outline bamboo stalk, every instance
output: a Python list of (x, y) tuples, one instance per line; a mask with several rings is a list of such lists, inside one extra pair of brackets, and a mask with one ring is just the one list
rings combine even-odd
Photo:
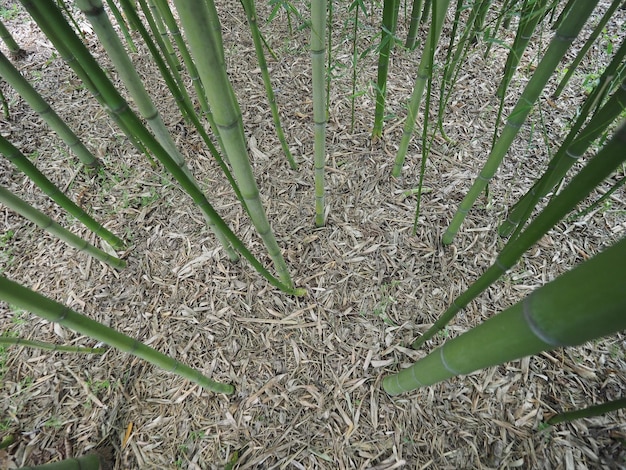
[(626, 398), (622, 398), (597, 405), (591, 406), (583, 409), (560, 413), (550, 418), (545, 424), (554, 425), (566, 422), (570, 422), (578, 419), (598, 416), (621, 409), (626, 408)]
[(259, 29), (257, 19), (257, 15), (254, 3), (255, 0), (240, 0), (243, 6), (247, 17), (253, 40), (257, 57), (273, 119), (276, 132), (282, 148), (291, 168), (295, 170), (298, 166), (293, 157), (287, 143), (281, 123), (274, 92), (272, 86), (263, 48), (263, 43)]
[(497, 257), (494, 263), (463, 293), (454, 300), (451, 305), (424, 334), (413, 343), (413, 348), (418, 348), (440, 331), (453, 319), (456, 314), (491, 285), (516, 263), (523, 254), (546, 233), (553, 227), (621, 164), (626, 160), (626, 154), (623, 150), (626, 143), (626, 122), (617, 131), (612, 139), (607, 143), (569, 183), (560, 194), (555, 197), (518, 237), (508, 242)]
[[(74, 30), (68, 25), (66, 20), (51, 0), (34, 1), (32, 0), (19, 0), (44, 33), (53, 44), (59, 53), (80, 79), (92, 95), (107, 112), (133, 144), (140, 152), (145, 154), (149, 157), (146, 149), (129, 128), (119, 118), (118, 114), (113, 111), (114, 108), (110, 108), (102, 95), (68, 46), (63, 35), (70, 31), (75, 36)], [(84, 44), (77, 38), (73, 43), (85, 48)], [(50, 14), (56, 21), (48, 21)]]
[(416, 40), (417, 32), (421, 16), (422, 4), (422, 0), (413, 0), (411, 10), (411, 17), (405, 45), (406, 49), (414, 49)]
[[(20, 467), (20, 470), (99, 470), (107, 467), (104, 466), (100, 456), (94, 453), (81, 456), (83, 457), (65, 459), (61, 461), (41, 465)], [(112, 463), (107, 464), (112, 466)]]
[(614, 0), (611, 4), (588, 38), (583, 47), (579, 50), (577, 55), (573, 62), (568, 66), (567, 71), (561, 80), (553, 94), (554, 98), (559, 97), (561, 93), (589, 50), (595, 43), (598, 37), (604, 29), (606, 25), (611, 19), (614, 13), (623, 1), (624, 0)]
[(432, 22), (424, 48), (424, 53), (421, 58), (417, 73), (414, 87), (408, 107), (406, 119), (401, 140), (392, 171), (392, 177), (399, 177), (405, 160), (409, 145), (415, 126), (424, 90), (427, 84), (428, 79), (432, 75), (433, 61), (433, 53), (438, 43), (443, 25), (450, 2), (450, 0), (435, 0), (437, 3), (436, 9), (437, 13)]
[(0, 202), (37, 225), (42, 229), (50, 233), (76, 249), (85, 253), (103, 262), (116, 269), (120, 269), (126, 267), (126, 262), (120, 259), (110, 255), (70, 232), (54, 221), (50, 217), (31, 206), (2, 186), (0, 186)]
[(15, 40), (2, 21), (0, 19), (0, 38), (5, 44), (11, 55), (16, 58), (20, 58), (24, 56), (27, 51), (22, 50)]
[(442, 238), (442, 242), (447, 245), (452, 242), (467, 214), (496, 172), (517, 134), (561, 59), (588, 19), (597, 4), (597, 0), (578, 0), (574, 10), (576, 14), (568, 16), (554, 36), (546, 52), (511, 113), (502, 133), (493, 147), (487, 160), (475, 181), (461, 203)]
[[(71, 58), (76, 68), (95, 91), (105, 105), (111, 110), (116, 120), (122, 123), (123, 129), (132, 129), (131, 136), (152, 152), (192, 199), (205, 216), (210, 218), (213, 222), (225, 235), (234, 248), (272, 285), (292, 295), (304, 295), (306, 290), (292, 287), (272, 275), (247, 248), (217, 213), (204, 194), (163, 148), (153, 135), (147, 130), (141, 121), (130, 108), (92, 56), (89, 51), (75, 34), (55, 7), (50, 8), (50, 0), (40, 0), (36, 2), (20, 0), (57, 48), (62, 50)], [(74, 53), (69, 53), (68, 44), (72, 45)], [(43, 4), (45, 10), (40, 10)]]
[(314, 145), (314, 163), (315, 171), (314, 175), (315, 189), (315, 226), (320, 227), (325, 225), (326, 206), (325, 199), (325, 183), (326, 137), (326, 125), (327, 115), (325, 107), (324, 89), (325, 75), (325, 42), (326, 20), (326, 0), (312, 0), (311, 5), (311, 50), (313, 93)]
[(385, 113), (385, 104), (387, 89), (387, 80), (390, 56), (395, 42), (395, 34), (400, 0), (384, 0), (383, 7), (383, 12), (381, 28), (381, 41), (379, 47), (378, 69), (377, 73), (376, 92), (376, 101), (372, 139), (377, 139), (382, 136), (382, 132)]
[(94, 169), (98, 167), (100, 163), (96, 157), (87, 149), (80, 139), (56, 113), (50, 106), (11, 63), (0, 50), (0, 76), (10, 84), (37, 114), (47, 123), (50, 128), (56, 132), (63, 141), (73, 152), (88, 169)]
[(0, 152), (12, 163), (25, 174), (54, 201), (94, 233), (112, 246), (116, 250), (124, 249), (124, 242), (105, 228), (91, 217), (82, 209), (71, 200), (55, 185), (44, 175), (15, 147), (3, 137), (0, 135)]
[[(614, 122), (626, 108), (626, 78), (620, 87), (598, 112), (594, 114), (584, 129), (573, 133), (577, 136), (573, 138), (568, 136), (550, 162), (547, 170), (533, 185), (529, 191), (513, 206), (507, 219), (499, 228), (499, 235), (504, 236), (509, 236), (512, 230), (516, 228), (513, 239), (521, 229), (530, 216), (539, 199), (548, 194), (565, 176), (567, 172), (584, 154), (592, 143)], [(578, 131), (579, 127), (573, 126), (572, 131)], [(584, 119), (585, 115), (581, 113), (579, 119)]]
[(190, 50), (195, 62), (217, 125), (225, 147), (227, 155), (243, 197), (249, 210), (250, 217), (265, 245), (283, 284), (291, 288), (293, 284), (288, 269), (269, 223), (259, 196), (259, 191), (250, 165), (240, 109), (226, 72), (221, 45), (221, 39), (216, 38), (221, 35), (221, 31), (214, 32), (211, 17), (211, 0), (206, 3), (194, 4), (181, 0), (176, 0), (175, 4), (180, 17)]
[[(130, 22), (139, 32), (150, 51), (152, 56), (168, 86), (175, 98), (181, 112), (193, 125), (202, 138), (210, 152), (222, 170), (234, 191), (237, 197), (247, 210), (246, 206), (238, 186), (225, 162), (219, 152), (215, 147), (199, 119), (194, 109), (189, 96), (178, 71), (178, 62), (172, 62), (169, 53), (165, 56), (168, 61), (169, 69), (164, 63), (162, 58), (144, 26), (129, 0), (121, 0), (121, 4)], [(149, 9), (146, 9), (147, 13), (147, 19), (153, 31), (157, 31), (155, 24)], [(158, 44), (163, 42), (160, 35), (155, 35)], [(160, 49), (166, 52), (166, 48), (161, 44)]]
[(460, 336), (447, 342), (408, 368), (383, 380), (383, 387), (388, 394), (394, 395), (436, 383), (445, 379), (559, 347), (578, 345), (590, 340), (618, 332), (626, 328), (626, 293), (623, 283), (626, 272), (626, 237), (608, 249), (532, 293), (522, 301)]
[[(166, 0), (155, 0), (159, 12), (162, 16), (179, 50), (184, 63), (192, 81), (203, 114), (206, 118), (216, 139), (225, 159), (229, 159), (209, 104), (196, 66), (180, 31), (177, 23), (172, 13)], [(139, 0), (140, 4), (145, 3), (145, 0)]]
[(216, 393), (233, 394), (234, 386), (213, 381), (196, 370), (179, 362), (171, 357), (161, 353), (150, 347), (143, 344), (138, 341), (92, 319), (76, 312), (65, 306), (0, 275), (0, 299), (36, 315), (49, 321), (57, 323), (83, 335), (88, 336), (122, 351), (143, 359), (163, 370), (173, 373)]
[(0, 344), (12, 346), (19, 346), (37, 349), (48, 350), (62, 352), (90, 354), (103, 354), (106, 350), (106, 348), (94, 348), (74, 346), (59, 345), (35, 340), (28, 340), (20, 338), (0, 336)]

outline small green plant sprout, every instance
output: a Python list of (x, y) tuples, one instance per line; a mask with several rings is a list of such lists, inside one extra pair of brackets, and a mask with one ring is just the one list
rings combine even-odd
[(43, 424), (44, 427), (53, 428), (56, 430), (60, 429), (63, 425), (63, 422), (57, 417), (53, 416), (46, 420)]
[(386, 324), (390, 326), (398, 326), (389, 315), (389, 308), (397, 302), (396, 298), (392, 295), (400, 282), (398, 281), (392, 281), (391, 283), (381, 285), (381, 298), (374, 308), (373, 313), (378, 317)]

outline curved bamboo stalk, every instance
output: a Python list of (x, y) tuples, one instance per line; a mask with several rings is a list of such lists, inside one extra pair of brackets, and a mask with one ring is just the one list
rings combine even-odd
[[(140, 113), (147, 122), (158, 141), (170, 156), (193, 183), (197, 185), (195, 179), (189, 170), (183, 157), (165, 126), (158, 111), (144, 87), (142, 81), (130, 59), (126, 53), (105, 12), (101, 0), (77, 0), (76, 4), (89, 20), (101, 43), (107, 52), (117, 71), (134, 101)], [(237, 260), (238, 256), (223, 233), (216, 227), (211, 219), (205, 218), (209, 226), (228, 254), (231, 260)]]
[(494, 263), (462, 294), (455, 299), (450, 306), (425, 333), (413, 343), (413, 348), (418, 348), (440, 331), (453, 319), (456, 314), (498, 279), (519, 260), (522, 255), (581, 201), (620, 165), (626, 160), (626, 153), (624, 149), (626, 142), (626, 122), (617, 131), (615, 135), (588, 163), (571, 181), (560, 194), (556, 196), (517, 238), (508, 242), (497, 257)]
[(618, 243), (530, 294), (522, 301), (460, 336), (446, 343), (408, 368), (383, 380), (383, 387), (391, 396), (436, 383), (445, 379), (559, 347), (576, 345), (626, 329), (626, 291), (623, 284), (626, 273), (626, 238)]
[(12, 346), (21, 346), (36, 349), (75, 353), (92, 354), (103, 354), (106, 350), (106, 348), (94, 348), (74, 346), (59, 345), (35, 340), (29, 340), (13, 337), (0, 336), (0, 344)]
[(274, 123), (275, 129), (282, 148), (289, 163), (291, 168), (295, 170), (298, 166), (292, 155), (286, 140), (281, 123), (274, 92), (272, 86), (263, 47), (263, 43), (257, 21), (257, 16), (254, 3), (254, 0), (240, 0), (243, 6), (247, 17), (253, 40), (257, 57), (263, 80)]
[(76, 249), (85, 253), (103, 262), (116, 269), (120, 269), (126, 267), (126, 262), (120, 259), (110, 255), (70, 232), (57, 223), (53, 221), (50, 217), (31, 206), (2, 186), (0, 186), (0, 202), (37, 225), (42, 229), (50, 233)]
[(408, 107), (406, 119), (401, 140), (392, 171), (392, 176), (399, 177), (402, 170), (408, 149), (409, 144), (414, 130), (424, 90), (428, 80), (432, 75), (433, 57), (433, 53), (428, 53), (435, 50), (440, 37), (443, 23), (451, 0), (434, 0), (437, 2), (436, 9), (433, 9), (433, 14), (436, 10), (436, 16), (431, 24), (426, 42), (424, 46), (424, 53), (421, 58), (417, 73), (414, 87)]
[(79, 138), (56, 113), (50, 106), (11, 63), (0, 50), (0, 76), (8, 82), (40, 117), (47, 123), (50, 128), (56, 132), (63, 141), (74, 153), (88, 169), (94, 169), (98, 167), (100, 163), (96, 157), (88, 150)]
[(124, 249), (124, 244), (122, 240), (113, 234), (96, 221), (70, 199), (55, 185), (44, 175), (38, 170), (32, 162), (27, 158), (15, 147), (3, 137), (0, 135), (0, 152), (11, 162), (26, 175), (54, 201), (98, 236), (110, 244), (116, 250)]
[(198, 4), (177, 0), (175, 4), (193, 57), (197, 67), (211, 108), (236, 179), (249, 211), (250, 217), (265, 245), (283, 284), (291, 288), (293, 284), (288, 269), (269, 223), (259, 196), (259, 191), (250, 165), (240, 109), (226, 72), (221, 45), (221, 39), (217, 40), (216, 36), (221, 36), (221, 31), (212, 31), (211, 8), (212, 1)]
[(327, 117), (324, 94), (325, 70), (325, 41), (327, 0), (312, 0), (311, 5), (311, 55), (312, 67), (314, 130), (314, 163), (315, 171), (314, 175), (315, 187), (315, 226), (320, 227), (325, 225), (326, 206), (325, 201), (325, 187), (326, 133), (326, 125)]
[(507, 120), (506, 126), (493, 147), (488, 158), (479, 175), (461, 203), (442, 238), (444, 244), (451, 244), (467, 214), (496, 172), (521, 127), (561, 59), (588, 19), (597, 4), (597, 0), (577, 0), (575, 15), (569, 15), (554, 36), (546, 52)]
[(80, 314), (65, 306), (0, 275), (0, 299), (36, 315), (49, 321), (57, 323), (83, 335), (88, 336), (122, 351), (143, 359), (163, 370), (173, 373), (216, 393), (232, 394), (235, 390), (232, 385), (216, 382), (208, 378), (196, 370), (191, 368), (168, 356), (88, 317)]

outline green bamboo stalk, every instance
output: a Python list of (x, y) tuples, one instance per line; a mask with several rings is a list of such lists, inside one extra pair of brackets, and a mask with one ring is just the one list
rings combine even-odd
[[(154, 34), (155, 41), (151, 37), (130, 0), (121, 0), (120, 4), (129, 23), (131, 28), (139, 33), (147, 46), (157, 66), (180, 110), (186, 120), (190, 120), (188, 109), (191, 105), (190, 99), (187, 93), (181, 76), (179, 71), (180, 65), (175, 55), (173, 56), (166, 52), (167, 49), (163, 43), (163, 39), (159, 33), (155, 22), (149, 9), (147, 11), (146, 19)], [(164, 53), (165, 61), (161, 55), (159, 49)], [(156, 40), (158, 46), (154, 45)], [(196, 113), (192, 108), (194, 116)]]
[(145, 89), (141, 79), (125, 50), (106, 14), (101, 0), (77, 0), (76, 4), (90, 22), (94, 30), (136, 105), (141, 115), (147, 122), (159, 142), (186, 174), (191, 175), (183, 157), (175, 144), (151, 98)]
[(614, 13), (623, 1), (624, 0), (613, 0), (613, 1), (601, 19), (592, 32), (583, 46), (578, 52), (577, 56), (569, 66), (566, 73), (561, 80), (553, 94), (554, 98), (558, 97), (561, 93), (587, 53), (594, 44), (606, 25), (613, 16)]
[(424, 334), (413, 343), (413, 348), (418, 348), (440, 331), (453, 319), (456, 314), (497, 280), (518, 261), (525, 252), (553, 227), (620, 165), (626, 160), (626, 154), (623, 150), (626, 143), (626, 122), (617, 131), (614, 136), (588, 163), (571, 181), (560, 194), (556, 196), (516, 239), (510, 240), (501, 251), (492, 265), (463, 293), (454, 300), (451, 305)]
[(132, 53), (136, 53), (137, 49), (133, 41), (128, 28), (125, 21), (115, 3), (111, 0), (106, 0), (107, 5), (114, 17), (125, 39), (129, 49)]
[(595, 210), (599, 207), (626, 183), (626, 177), (622, 176), (613, 184), (609, 190), (605, 192), (602, 196), (595, 201), (588, 207), (581, 211), (568, 217), (568, 221), (574, 221), (579, 219)]
[(411, 50), (415, 48), (417, 32), (421, 16), (422, 4), (422, 0), (413, 0), (411, 10), (411, 17), (405, 45), (405, 49), (406, 48)]
[(75, 235), (57, 223), (53, 221), (50, 217), (34, 208), (12, 193), (4, 187), (0, 185), (0, 202), (37, 225), (42, 229), (50, 233), (76, 249), (85, 253), (105, 263), (114, 268), (120, 269), (126, 267), (126, 262), (120, 259), (110, 255), (97, 248), (86, 241)]
[(8, 82), (20, 95), (28, 104), (48, 125), (51, 129), (55, 131), (64, 142), (88, 169), (94, 169), (98, 167), (100, 163), (96, 157), (88, 150), (79, 138), (56, 113), (50, 106), (11, 63), (0, 50), (0, 76)]
[(54, 351), (75, 353), (94, 354), (103, 354), (106, 350), (106, 348), (93, 348), (74, 346), (59, 345), (35, 340), (28, 340), (20, 338), (0, 336), (0, 345), (19, 346), (37, 349)]
[(22, 50), (1, 20), (0, 21), (0, 39), (4, 42), (8, 49), (11, 55), (15, 58), (19, 58), (24, 56), (27, 51)]
[(36, 315), (49, 321), (57, 323), (83, 335), (88, 336), (123, 352), (127, 352), (148, 362), (166, 371), (171, 372), (216, 393), (232, 394), (235, 390), (232, 385), (216, 382), (203, 375), (198, 371), (129, 337), (86, 316), (80, 314), (65, 306), (0, 275), (0, 299), (19, 308), (29, 311)]
[(178, 71), (182, 70), (175, 51), (169, 36), (168, 31), (165, 25), (163, 15), (159, 10), (154, 0), (149, 0), (147, 4), (145, 0), (140, 0), (139, 3), (142, 10), (146, 18), (150, 23), (151, 28), (155, 37), (161, 38), (162, 50), (165, 56), (168, 57), (168, 63), (179, 63)]
[(359, 58), (357, 49), (359, 26), (359, 9), (362, 9), (366, 15), (366, 8), (362, 0), (353, 0), (349, 8), (349, 11), (354, 11), (352, 38), (352, 75), (351, 79), (352, 83), (352, 92), (350, 96), (351, 106), (351, 123), (350, 132), (354, 133), (355, 115), (355, 103), (356, 97), (357, 75), (357, 66)]
[(296, 170), (298, 167), (292, 155), (286, 140), (281, 123), (274, 92), (272, 86), (263, 47), (263, 43), (259, 29), (257, 19), (257, 15), (254, 3), (254, 0), (240, 0), (243, 6), (247, 17), (253, 40), (258, 61), (266, 91), (268, 100), (271, 110), (276, 132), (286, 157), (292, 169)]
[(472, 6), (472, 11), (476, 9), (476, 14), (473, 14), (472, 29), (472, 38), (470, 39), (470, 43), (475, 44), (478, 42), (478, 33), (483, 32), (484, 28), (484, 24), (487, 14), (493, 0), (475, 0)]
[[(620, 87), (597, 113), (593, 115), (584, 129), (579, 131), (580, 125), (576, 122), (566, 139), (549, 163), (547, 170), (533, 185), (529, 191), (513, 206), (507, 219), (498, 229), (500, 236), (507, 237), (517, 226), (517, 233), (521, 229), (539, 200), (550, 192), (565, 176), (567, 172), (586, 151), (593, 142), (604, 133), (607, 129), (620, 115), (626, 108), (626, 78)], [(581, 113), (577, 121), (584, 121), (585, 115)], [(591, 103), (595, 101), (591, 95), (587, 100)], [(585, 106), (584, 112), (589, 107)]]
[[(558, 152), (550, 161), (547, 170), (541, 178), (542, 181), (537, 181), (527, 193), (513, 206), (507, 219), (499, 228), (500, 235), (504, 237), (509, 236), (516, 225), (523, 225), (540, 199), (556, 185), (577, 158), (572, 158), (583, 154), (587, 147), (583, 145), (577, 152), (568, 154), (567, 150), (575, 140), (589, 115), (600, 113), (597, 108), (612, 88), (616, 78), (622, 75), (624, 66), (623, 59), (626, 54), (626, 38), (620, 46), (609, 64), (605, 69), (596, 86), (585, 100), (576, 120), (571, 127)], [(610, 100), (614, 103), (605, 103), (603, 114), (610, 116), (614, 111), (613, 106), (623, 100), (620, 95), (622, 91), (618, 90)], [(600, 127), (600, 133), (604, 128), (603, 122), (609, 122), (614, 119), (600, 119), (594, 118)], [(593, 126), (587, 125), (587, 131), (579, 136), (583, 138), (589, 132), (593, 132)], [(565, 156), (569, 155), (572, 159)]]
[[(36, 2), (21, 0), (26, 8), (58, 50), (66, 50), (66, 45), (70, 43), (76, 56), (68, 53), (76, 64), (82, 64), (78, 68), (108, 108), (112, 110), (116, 120), (122, 123), (125, 129), (132, 129), (131, 135), (155, 155), (160, 162), (175, 179), (203, 213), (207, 217), (221, 230), (232, 245), (270, 284), (289, 294), (298, 296), (307, 294), (304, 289), (294, 288), (273, 276), (246, 247), (217, 213), (201, 190), (176, 163), (144, 125), (131, 109), (99, 66), (89, 51), (71, 29), (55, 7), (50, 8), (50, 0), (40, 0)], [(43, 4), (44, 9), (40, 10)]]
[[(158, 10), (166, 24), (180, 52), (182, 58), (193, 84), (203, 114), (206, 118), (217, 141), (220, 149), (224, 158), (228, 159), (228, 155), (224, 146), (218, 127), (215, 122), (212, 111), (209, 104), (196, 66), (190, 53), (186, 43), (178, 27), (178, 25), (169, 7), (167, 0), (155, 0)], [(139, 0), (140, 4), (145, 3), (145, 0)]]
[(439, 382), (445, 379), (559, 347), (578, 345), (590, 340), (618, 332), (626, 328), (626, 291), (623, 284), (626, 273), (626, 238), (618, 243), (530, 294), (522, 301), (460, 336), (446, 343), (408, 368), (383, 380), (383, 389), (392, 396)]
[[(67, 46), (63, 38), (58, 36), (57, 31), (51, 28), (51, 24), (47, 20), (49, 13), (54, 15), (58, 24), (65, 24), (74, 35), (74, 32), (58, 9), (54, 5), (50, 0), (45, 0), (46, 4), (42, 10), (43, 1), (42, 3), (31, 0), (19, 0), (24, 7), (37, 23), (44, 33), (51, 41), (59, 53), (80, 79), (88, 90), (99, 103), (109, 114), (114, 121), (121, 129), (138, 151), (146, 155), (150, 158), (146, 149), (126, 126), (112, 109), (108, 107), (101, 94), (76, 58)], [(84, 47), (82, 42), (79, 39), (77, 43)]]
[(327, 120), (330, 120), (330, 92), (333, 73), (333, 49), (332, 40), (334, 7), (333, 0), (327, 0), (328, 14), (327, 22), (330, 26), (326, 28), (327, 34), (327, 43), (326, 47), (327, 51), (326, 80), (326, 85), (325, 96), (326, 102), (325, 107)]
[(21, 467), (19, 470), (99, 470), (107, 467), (101, 466), (101, 457), (94, 453), (95, 454), (90, 454), (77, 458), (71, 458), (60, 461), (42, 465)]
[(464, 70), (461, 65), (465, 60), (470, 50), (469, 44), (469, 38), (474, 22), (475, 16), (479, 11), (478, 7), (471, 9), (466, 22), (462, 33), (457, 44), (453, 47), (462, 12), (464, 8), (464, 0), (457, 0), (452, 30), (449, 35), (449, 45), (447, 49), (442, 81), (443, 85), (440, 90), (440, 96), (437, 120), (440, 132), (443, 137), (447, 139), (443, 126), (444, 122), (443, 118), (447, 109), (447, 105), (460, 73)]
[(568, 0), (567, 2), (561, 11), (561, 12), (557, 18), (552, 24), (552, 28), (553, 30), (557, 30), (561, 25), (564, 20), (567, 16), (574, 8), (574, 4), (575, 4), (577, 0)]
[(414, 130), (424, 89), (428, 80), (432, 75), (433, 61), (432, 63), (433, 54), (428, 53), (428, 51), (434, 51), (438, 43), (446, 13), (450, 4), (450, 0), (436, 0), (437, 4), (437, 16), (433, 15), (433, 19), (424, 48), (425, 53), (422, 55), (418, 69), (415, 83), (411, 98), (408, 107), (407, 116), (403, 130), (403, 133), (392, 171), (392, 176), (399, 177), (401, 173), (408, 149), (409, 143)]
[(626, 408), (626, 398), (622, 398), (608, 402), (591, 406), (583, 409), (560, 413), (552, 417), (545, 423), (549, 425), (554, 425), (567, 422), (570, 422), (578, 419), (594, 417), (598, 416), (621, 409)]
[(207, 34), (211, 27), (211, 2), (199, 4), (193, 4), (180, 0), (176, 0), (175, 4), (188, 42), (190, 51), (195, 61), (212, 111), (226, 150), (227, 155), (243, 197), (249, 210), (250, 217), (265, 245), (283, 284), (291, 288), (293, 284), (283, 257), (272, 231), (259, 196), (259, 191), (254, 178), (248, 155), (241, 113), (239, 106), (226, 72), (220, 40), (216, 40), (216, 35), (221, 35), (221, 30)]
[(548, 6), (548, 0), (525, 0), (522, 8), (520, 20), (514, 41), (507, 57), (501, 82), (497, 90), (496, 95), (501, 99), (501, 103), (496, 123), (500, 122), (499, 115), (500, 117), (506, 91), (512, 79), (523, 54), (534, 33), (537, 26), (543, 17)]
[[(210, 152), (222, 170), (238, 198), (246, 210), (245, 202), (237, 185), (228, 167), (215, 147), (200, 121), (178, 71), (178, 61), (174, 62), (170, 62), (171, 56), (166, 54), (166, 58), (169, 62), (169, 68), (164, 62), (158, 50), (129, 0), (121, 0), (120, 2), (128, 19), (143, 38), (168, 87), (174, 96), (177, 104), (181, 112), (193, 125), (196, 130), (202, 138)], [(154, 31), (156, 30), (152, 16), (148, 8), (147, 19)], [(158, 44), (163, 39), (158, 35), (154, 35)], [(165, 52), (166, 48), (161, 44), (160, 49)]]
[(385, 105), (390, 54), (395, 43), (395, 35), (399, 6), (399, 0), (384, 0), (381, 30), (381, 41), (379, 47), (378, 67), (376, 89), (376, 101), (372, 139), (376, 140), (382, 136), (382, 132), (385, 113)]
[[(105, 12), (101, 0), (77, 0), (76, 4), (90, 22), (95, 32), (134, 101), (141, 115), (147, 122), (158, 141), (185, 174), (197, 185), (182, 155), (176, 146), (157, 109), (144, 87), (140, 77), (130, 59), (126, 53)], [(214, 224), (209, 217), (205, 218), (208, 225), (224, 248), (231, 260), (236, 261), (238, 257), (227, 238)]]
[(34, 164), (9, 142), (4, 137), (0, 136), (0, 152), (12, 163), (25, 174), (54, 201), (98, 236), (107, 242), (116, 250), (120, 250), (124, 248), (124, 244), (122, 240), (113, 234), (96, 221), (64, 194), (61, 190), (36, 168)]
[[(515, 0), (505, 0), (500, 9), (493, 28), (494, 36), (495, 36), (502, 26), (505, 29), (509, 29), (511, 19), (514, 13), (514, 8), (518, 2)], [(486, 60), (490, 56), (491, 47), (494, 43), (493, 41), (489, 41), (486, 46), (483, 56)]]
[(80, 36), (83, 41), (87, 40), (86, 39), (85, 34), (82, 28), (81, 28), (76, 20), (72, 11), (68, 6), (65, 0), (57, 0), (57, 4), (58, 8), (64, 12), (67, 18), (68, 18), (74, 29)]
[(575, 39), (596, 6), (598, 0), (578, 0), (575, 9), (576, 14), (568, 16), (554, 36), (546, 52), (511, 113), (504, 128), (502, 133), (493, 147), (488, 158), (479, 175), (466, 195), (443, 236), (442, 241), (446, 245), (452, 243), (454, 238), (467, 214), (496, 172), (516, 136), (549, 79), (573, 40)]
[(421, 24), (426, 24), (430, 15), (430, 12), (432, 4), (432, 0), (424, 0), (422, 12), (420, 22), (421, 20)]
[(326, 155), (326, 123), (327, 117), (324, 98), (325, 60), (326, 0), (312, 0), (311, 5), (311, 55), (312, 67), (314, 130), (315, 204), (315, 226), (320, 227), (325, 226), (325, 194), (324, 171)]

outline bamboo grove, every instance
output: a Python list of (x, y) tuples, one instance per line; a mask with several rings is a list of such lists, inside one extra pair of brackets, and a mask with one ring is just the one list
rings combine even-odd
[[(306, 296), (305, 289), (294, 285), (278, 239), (271, 227), (251, 165), (246, 142), (246, 126), (227, 68), (219, 15), (213, 0), (202, 2), (156, 0), (120, 1), (82, 0), (64, 3), (51, 0), (21, 0), (22, 6), (137, 151), (158, 162), (198, 209), (231, 261), (243, 258), (270, 284), (287, 295)], [(374, 143), (383, 137), (388, 121), (385, 105), (394, 49), (404, 47), (418, 58), (412, 90), (408, 90), (402, 134), (389, 176), (399, 178), (417, 143), (422, 149), (415, 224), (419, 213), (419, 197), (435, 134), (442, 131), (446, 105), (462, 69), (469, 45), (485, 37), (488, 18), (492, 40), (501, 28), (516, 26), (498, 91), (499, 107), (493, 133), (483, 137), (494, 141), (489, 154), (443, 235), (442, 243), (449, 246), (503, 162), (538, 101), (551, 90), (548, 85), (599, 6), (597, 0), (499, 2), (435, 0), (431, 2), (386, 0), (380, 2), (356, 0), (345, 7), (353, 18), (353, 39), (348, 53), (353, 57), (352, 129), (354, 124), (355, 83), (359, 60), (369, 60), (376, 52), (378, 68), (371, 136)], [(458, 375), (557, 347), (577, 344), (626, 329), (626, 291), (622, 286), (626, 270), (626, 240), (621, 241), (532, 293), (527, 298), (439, 348), (411, 366), (386, 377), (382, 385), (389, 394), (402, 393)], [(537, 241), (578, 208), (608, 178), (616, 174), (615, 191), (621, 187), (626, 156), (626, 127), (622, 123), (626, 101), (626, 41), (622, 37), (561, 141), (555, 144), (547, 168), (525, 195), (513, 204), (499, 230), (504, 245), (492, 265), (462, 293), (426, 332), (417, 333), (412, 347), (422, 347), (472, 301), (509, 271)], [(197, 131), (263, 242), (272, 266), (265, 265), (216, 211), (207, 190), (195, 179), (129, 56), (141, 40), (149, 50), (155, 65), (187, 124)], [(327, 216), (325, 179), (328, 108), (331, 53), (328, 15), (343, 5), (331, 0), (311, 0), (309, 12), (303, 6), (286, 9), (291, 30), (293, 13), (309, 31), (313, 113), (310, 120), (314, 157), (314, 204), (316, 228), (324, 226)], [(112, 253), (124, 251), (125, 241), (105, 228), (56, 187), (13, 143), (0, 136), (0, 153), (42, 191), (111, 248), (105, 252), (72, 233), (4, 187), (0, 187), (0, 202), (71, 246), (116, 269), (124, 269), (125, 261)], [(234, 387), (214, 381), (147, 346), (98, 323), (0, 275), (0, 299), (160, 366), (218, 393), (233, 393)], [(22, 50), (2, 22), (0, 32), (10, 55), (0, 54), (0, 76), (55, 131), (87, 171), (96, 171), (101, 163), (19, 71)], [(289, 133), (283, 128), (265, 53), (273, 54), (263, 35), (264, 19), (258, 17), (254, 0), (241, 0), (241, 13), (248, 22), (276, 133), (291, 169), (302, 172), (289, 147)], [(551, 38), (507, 116), (503, 105), (532, 36), (551, 28)], [(125, 99), (87, 47), (75, 25), (79, 13), (89, 23), (132, 100)], [(619, 11), (620, 1), (613, 0), (553, 93), (557, 97), (604, 27)], [(374, 12), (380, 12), (378, 46), (369, 56), (358, 52), (359, 21), (373, 21)], [(408, 12), (408, 38), (397, 37), (402, 8)], [(435, 82), (440, 83), (439, 110), (430, 110)], [(15, 344), (66, 350), (59, 346), (21, 340)], [(587, 156), (585, 165), (575, 165), (581, 156)], [(11, 112), (4, 99), (5, 118)], [(434, 121), (422, 117), (436, 114)], [(189, 77), (193, 90), (185, 85)], [(191, 104), (197, 100), (200, 112)]]

